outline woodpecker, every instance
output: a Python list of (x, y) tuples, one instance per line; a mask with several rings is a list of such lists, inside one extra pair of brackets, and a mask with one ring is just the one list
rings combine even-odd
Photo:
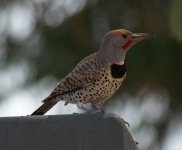
[(50, 95), (43, 100), (43, 104), (30, 115), (42, 115), (51, 109), (54, 105), (60, 101), (65, 101), (65, 106), (69, 103), (77, 104), (78, 108), (85, 109), (84, 104), (91, 103), (92, 108), (95, 110), (100, 110), (105, 102), (118, 90), (126, 76), (126, 65), (124, 61), (126, 54), (131, 47), (137, 43), (151, 37), (151, 34), (145, 33), (138, 33), (134, 34), (124, 29), (116, 29), (118, 30), (113, 30), (105, 34), (99, 47), (98, 51), (86, 57), (79, 63), (76, 66), (70, 73), (59, 82), (55, 88), (50, 94)]

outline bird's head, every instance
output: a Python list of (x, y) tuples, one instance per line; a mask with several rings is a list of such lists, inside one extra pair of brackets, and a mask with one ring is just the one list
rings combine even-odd
[(103, 57), (111, 64), (113, 63), (120, 64), (124, 63), (124, 59), (127, 52), (132, 46), (139, 42), (145, 40), (143, 39), (147, 39), (151, 37), (151, 34), (145, 33), (136, 33), (134, 34), (129, 31), (122, 29), (117, 29), (119, 30), (114, 30), (107, 33), (105, 35), (100, 46), (98, 53), (101, 57)]

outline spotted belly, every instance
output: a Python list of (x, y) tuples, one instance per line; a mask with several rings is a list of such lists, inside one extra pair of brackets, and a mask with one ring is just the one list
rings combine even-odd
[(69, 94), (67, 98), (70, 104), (71, 103), (82, 103), (84, 104), (90, 102), (102, 101), (106, 101), (108, 99), (118, 90), (121, 85), (124, 78), (120, 79), (116, 79), (106, 78), (104, 77), (97, 81), (85, 88), (81, 89), (77, 91), (75, 91)]

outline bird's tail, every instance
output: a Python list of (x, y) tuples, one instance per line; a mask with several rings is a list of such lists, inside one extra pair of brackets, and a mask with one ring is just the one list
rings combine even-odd
[(53, 107), (58, 101), (49, 100), (47, 101), (46, 101), (36, 110), (31, 114), (31, 116), (34, 115), (43, 115)]

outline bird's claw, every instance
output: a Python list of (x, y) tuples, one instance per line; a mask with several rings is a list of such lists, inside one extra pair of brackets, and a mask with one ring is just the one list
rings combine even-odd
[(126, 124), (129, 129), (130, 125), (130, 124), (124, 120), (123, 119), (125, 126)]
[(135, 144), (138, 145), (139, 145), (139, 142), (135, 141)]

